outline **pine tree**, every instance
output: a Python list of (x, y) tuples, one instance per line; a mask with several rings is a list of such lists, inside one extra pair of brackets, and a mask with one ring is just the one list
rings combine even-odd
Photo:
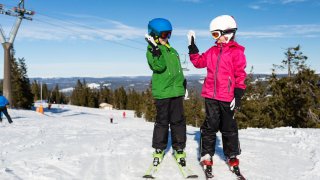
[(48, 100), (49, 102), (49, 97), (50, 95), (47, 84), (45, 83), (43, 83), (42, 86), (42, 97), (44, 100)]
[(18, 62), (14, 57), (11, 64), (12, 80), (12, 95), (13, 106), (19, 108), (27, 109), (31, 109), (33, 101), (33, 95), (31, 91), (30, 83), (29, 79), (27, 75), (27, 69), (24, 58), (20, 58), (19, 57)]
[(91, 90), (88, 86), (87, 88), (86, 82), (84, 79), (82, 83), (80, 82), (82, 81), (78, 80), (76, 85), (72, 93), (71, 98), (71, 104), (80, 106), (89, 107), (99, 107), (99, 97), (100, 93), (94, 90)]
[(60, 89), (58, 83), (51, 92), (49, 99), (49, 101), (50, 103), (65, 104), (69, 101), (67, 96), (64, 93), (60, 92)]
[(136, 93), (134, 89), (129, 89), (127, 95), (127, 109), (129, 110), (133, 110), (135, 105), (135, 102), (133, 101), (136, 101), (136, 95), (135, 95)]
[(85, 89), (87, 90), (88, 98), (87, 97), (88, 101), (88, 102), (89, 103), (84, 106), (95, 108), (99, 107), (99, 103), (98, 100), (99, 92), (95, 92), (97, 91), (91, 89), (88, 87)]
[(278, 68), (283, 69), (286, 67), (287, 67), (288, 73), (288, 77), (291, 77), (292, 75), (295, 71), (299, 71), (305, 68), (305, 61), (307, 60), (307, 56), (303, 55), (303, 54), (300, 50), (300, 45), (295, 46), (297, 47), (293, 47), (287, 48), (286, 52), (284, 53), (286, 57), (285, 58), (282, 62), (282, 65), (279, 65)]
[(189, 90), (189, 100), (184, 101), (184, 114), (186, 118), (186, 122), (189, 126), (190, 125), (197, 127), (201, 126), (205, 118), (204, 108), (204, 104), (203, 100), (200, 96), (200, 93), (199, 93), (194, 90)]
[(115, 108), (120, 109), (126, 109), (127, 107), (127, 95), (125, 89), (123, 87), (119, 87), (121, 88), (116, 89), (114, 93), (114, 104), (113, 104)]
[(75, 87), (71, 95), (70, 101), (71, 99), (71, 104), (75, 105), (82, 106), (82, 103), (81, 98), (83, 98), (82, 95), (83, 95), (82, 90), (83, 92), (83, 85), (79, 79), (78, 79)]
[(144, 97), (143, 98), (145, 103), (144, 106), (145, 107), (144, 112), (144, 116), (147, 121), (155, 122), (156, 118), (156, 109), (154, 99), (151, 92), (150, 88), (148, 88), (144, 94)]
[(109, 88), (103, 87), (105, 88), (101, 88), (100, 91), (100, 96), (99, 101), (100, 103), (104, 103), (113, 104), (113, 94), (112, 90), (109, 89)]
[(320, 119), (319, 121), (320, 113), (319, 109), (317, 106), (320, 101), (320, 93), (319, 89), (316, 85), (319, 78), (312, 69), (305, 69), (298, 72), (294, 77), (289, 78), (276, 79), (272, 79), (271, 88), (273, 95), (268, 106), (265, 108), (269, 111), (269, 115), (274, 121), (273, 123), (276, 127), (281, 126), (288, 126), (304, 128), (311, 127), (320, 127)]
[(31, 91), (34, 97), (34, 102), (40, 99), (40, 86), (36, 80), (34, 80), (31, 85)]
[(235, 119), (237, 120), (239, 128), (256, 127), (266, 127), (271, 128), (272, 124), (269, 117), (268, 117), (264, 111), (264, 107), (267, 105), (268, 101), (267, 102), (268, 96), (268, 85), (267, 83), (263, 83), (259, 81), (255, 81), (253, 74), (253, 68), (252, 66), (250, 72), (248, 75), (245, 81), (246, 87), (247, 85), (244, 96), (241, 101), (241, 108), (240, 110), (235, 112)]
[(124, 87), (120, 87), (119, 90), (119, 95), (120, 105), (120, 109), (127, 109), (127, 104), (128, 100), (127, 99), (127, 95), (125, 90)]
[(140, 94), (136, 94), (136, 98), (133, 98), (136, 100), (134, 101), (135, 103), (133, 110), (135, 111), (135, 116), (139, 118), (141, 118), (143, 113), (142, 110), (143, 100), (142, 96), (143, 98), (143, 94), (139, 95)]
[(140, 96), (139, 92), (138, 94), (134, 89), (131, 90), (130, 88), (128, 95), (128, 100), (127, 109), (130, 109), (135, 111), (135, 116), (141, 118), (142, 116), (142, 110), (143, 100), (142, 95), (143, 97), (143, 91)]

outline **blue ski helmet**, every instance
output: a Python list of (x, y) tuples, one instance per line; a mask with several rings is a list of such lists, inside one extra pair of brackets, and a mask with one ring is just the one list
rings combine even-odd
[(148, 26), (148, 33), (149, 35), (153, 35), (154, 32), (154, 35), (159, 36), (160, 36), (162, 32), (171, 31), (172, 31), (172, 26), (170, 22), (166, 19), (162, 18), (156, 18), (149, 21)]

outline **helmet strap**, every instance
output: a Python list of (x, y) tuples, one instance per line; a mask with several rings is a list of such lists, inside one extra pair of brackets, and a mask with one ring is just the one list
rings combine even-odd
[(157, 36), (153, 37), (156, 39), (154, 39), (157, 44), (160, 44), (159, 37)]

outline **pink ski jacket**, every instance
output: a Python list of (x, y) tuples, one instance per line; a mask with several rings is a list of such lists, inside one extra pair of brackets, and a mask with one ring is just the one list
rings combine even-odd
[(231, 102), (234, 97), (234, 88), (246, 89), (246, 86), (244, 82), (246, 78), (246, 74), (245, 70), (246, 64), (246, 58), (244, 54), (245, 48), (234, 41), (230, 41), (229, 43), (216, 43), (216, 45), (212, 47), (202, 54), (190, 54), (190, 59), (193, 64), (196, 68), (207, 68), (207, 75), (204, 81), (201, 95), (202, 97), (214, 99), (227, 102)]

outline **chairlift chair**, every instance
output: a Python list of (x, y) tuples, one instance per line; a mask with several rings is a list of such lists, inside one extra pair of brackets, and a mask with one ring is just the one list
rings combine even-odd
[(181, 60), (180, 61), (182, 68), (183, 71), (189, 71), (188, 65), (187, 58), (186, 59), (187, 54), (181, 54), (184, 56), (184, 60), (179, 59)]

